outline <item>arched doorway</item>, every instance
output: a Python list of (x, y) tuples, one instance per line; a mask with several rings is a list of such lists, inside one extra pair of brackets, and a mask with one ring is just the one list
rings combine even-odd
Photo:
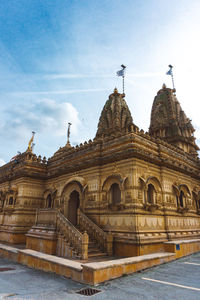
[(79, 207), (80, 201), (79, 197), (79, 193), (75, 190), (70, 194), (70, 196), (68, 204), (68, 218), (71, 223), (75, 226), (77, 225), (77, 210)]

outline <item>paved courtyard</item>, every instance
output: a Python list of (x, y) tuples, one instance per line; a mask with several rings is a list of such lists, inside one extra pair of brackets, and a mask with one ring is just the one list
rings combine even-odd
[(34, 299), (41, 300), (46, 299), (50, 300), (61, 299), (69, 300), (74, 299), (93, 299), (98, 300), (103, 299), (108, 300), (113, 299), (117, 300), (142, 299), (188, 299), (200, 299), (200, 252), (175, 261), (170, 263), (159, 266), (111, 281), (100, 285), (94, 288), (102, 291), (91, 296), (86, 296), (75, 293), (84, 288), (88, 287), (87, 285), (74, 282), (71, 280), (60, 277), (54, 274), (46, 273), (28, 268), (12, 262), (6, 259), (0, 258), (0, 299), (26, 299), (30, 300)]

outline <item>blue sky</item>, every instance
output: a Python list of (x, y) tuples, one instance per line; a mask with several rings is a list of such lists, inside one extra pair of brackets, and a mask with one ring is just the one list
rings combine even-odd
[(116, 72), (122, 63), (128, 66), (125, 80), (126, 90), (126, 100), (129, 106), (135, 124), (146, 131), (149, 127), (151, 107), (154, 97), (164, 82), (171, 88), (170, 76), (165, 75), (169, 64), (174, 65), (174, 73), (178, 99), (196, 129), (196, 137), (200, 141), (199, 101), (200, 37), (200, 0), (170, 0), (97, 0), (61, 0), (57, 1), (45, 0), (0, 0), (0, 119), (0, 163), (7, 162), (19, 151), (25, 151), (32, 131), (36, 131), (34, 152), (39, 155), (50, 157), (61, 146), (66, 145), (67, 123), (71, 121), (71, 143), (75, 145), (86, 140), (94, 138), (100, 114), (105, 102), (116, 85), (121, 92), (121, 78), (116, 77)]

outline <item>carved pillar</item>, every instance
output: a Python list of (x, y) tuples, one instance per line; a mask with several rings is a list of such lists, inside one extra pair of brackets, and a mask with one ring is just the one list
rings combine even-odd
[(109, 232), (107, 235), (106, 243), (107, 253), (110, 257), (113, 253), (113, 235)]
[(80, 208), (78, 208), (77, 211), (77, 225), (80, 225)]
[(86, 230), (83, 234), (82, 245), (82, 259), (87, 260), (88, 258), (88, 246), (89, 238), (87, 233)]
[(145, 187), (144, 190), (144, 204), (147, 204), (148, 200), (147, 202), (148, 197), (147, 199), (147, 193), (148, 187)]

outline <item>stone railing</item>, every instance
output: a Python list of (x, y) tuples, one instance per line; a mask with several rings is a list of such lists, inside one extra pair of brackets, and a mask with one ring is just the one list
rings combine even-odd
[(107, 233), (105, 232), (99, 227), (90, 219), (79, 209), (78, 210), (78, 223), (81, 229), (82, 229), (88, 232), (89, 236), (91, 236), (97, 242), (99, 246), (103, 251), (107, 252), (108, 255), (112, 255), (113, 253), (113, 237), (111, 233)]
[(76, 255), (81, 257), (81, 258), (85, 260), (88, 259), (88, 236), (86, 232), (83, 233), (83, 234), (78, 231), (73, 225), (61, 212), (57, 211), (57, 225), (56, 223), (57, 231), (64, 237), (65, 243), (67, 243), (69, 247), (73, 248), (76, 253)]
[(36, 212), (36, 226), (43, 226), (54, 227), (56, 226), (57, 216), (57, 210), (55, 209), (38, 209)]

